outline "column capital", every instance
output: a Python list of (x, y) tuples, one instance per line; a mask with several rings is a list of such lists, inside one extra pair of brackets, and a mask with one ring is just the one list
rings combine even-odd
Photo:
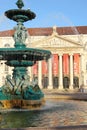
[(84, 53), (80, 53), (81, 56), (84, 56)]
[(62, 56), (63, 56), (63, 53), (60, 53), (57, 55)]
[(73, 53), (69, 53), (70, 56), (73, 56), (75, 54)]

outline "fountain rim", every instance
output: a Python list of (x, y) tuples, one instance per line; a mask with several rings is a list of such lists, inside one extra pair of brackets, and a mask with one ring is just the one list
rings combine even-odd
[(6, 17), (12, 20), (17, 21), (17, 19), (21, 19), (19, 18), (24, 19), (24, 22), (26, 22), (26, 21), (34, 19), (36, 16), (36, 14), (29, 9), (25, 10), (26, 9), (11, 9), (6, 11), (4, 12), (6, 13), (4, 13)]
[[(36, 56), (36, 62), (37, 61), (46, 59), (47, 61), (51, 56), (51, 52), (48, 50), (41, 49), (31, 48), (0, 48), (0, 60), (8, 60), (12, 57), (10, 56), (14, 56), (13, 60), (16, 60), (15, 57), (19, 57), (17, 56), (21, 54), (22, 56), (26, 56), (25, 55), (29, 57), (33, 56), (32, 60), (30, 59), (32, 61), (34, 61)], [(26, 59), (27, 58), (23, 59), (26, 60)], [(29, 58), (27, 59), (29, 60)]]
[(12, 48), (0, 48), (0, 54), (2, 50), (2, 53), (4, 51), (8, 52), (6, 51), (10, 52), (8, 51), (15, 51), (13, 52), (18, 51), (33, 51), (31, 50), (41, 52), (43, 51), (45, 53), (50, 53), (50, 54), (52, 53), (48, 50), (41, 49), (35, 48), (14, 48), (10, 47)]

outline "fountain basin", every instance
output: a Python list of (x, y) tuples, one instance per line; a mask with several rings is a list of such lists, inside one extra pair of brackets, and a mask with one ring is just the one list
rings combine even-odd
[(0, 117), (0, 128), (17, 128), (28, 129), (30, 128), (35, 129), (33, 128), (37, 129), (41, 128), (41, 130), (44, 129), (57, 129), (59, 127), (70, 126), (74, 126), (87, 125), (87, 116), (86, 114), (87, 106), (85, 101), (62, 100), (63, 101), (51, 100), (50, 98), (50, 101), (46, 100), (46, 104), (41, 107), (36, 108), (32, 109), (10, 109), (6, 110), (4, 109), (0, 111), (1, 112)]
[(48, 60), (50, 58), (51, 54), (51, 52), (47, 50), (44, 50), (32, 48), (0, 48), (0, 60), (9, 60), (7, 61), (12, 60), (20, 60), (18, 61), (23, 60), (34, 61), (45, 60), (43, 59)]
[(39, 107), (43, 105), (45, 103), (45, 99), (43, 98), (39, 100), (29, 100), (17, 99), (13, 98), (13, 100), (0, 100), (1, 108), (1, 109), (5, 110), (3, 109), (14, 109), (12, 108), (18, 109), (16, 108), (20, 109), (18, 108), (23, 109), (29, 109), (33, 108), (31, 109), (35, 108), (34, 109)]
[(12, 20), (16, 21), (17, 22), (21, 21), (22, 22), (26, 22), (26, 21), (34, 19), (36, 16), (37, 15), (33, 12), (29, 10), (31, 9), (25, 10), (21, 9), (23, 10), (19, 9), (12, 9), (10, 10), (9, 10), (5, 12), (5, 16)]

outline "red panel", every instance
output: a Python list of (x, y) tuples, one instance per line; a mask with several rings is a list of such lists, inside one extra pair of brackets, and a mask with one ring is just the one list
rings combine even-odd
[(35, 62), (37, 63), (32, 66), (32, 70), (34, 75), (38, 75), (38, 62)]
[(48, 71), (48, 66), (46, 61), (44, 59), (42, 62), (42, 73), (43, 75), (47, 75)]
[(79, 73), (79, 65), (80, 59), (79, 58), (79, 54), (74, 54), (74, 74), (76, 77)]
[(68, 54), (64, 54), (63, 57), (63, 72), (64, 76), (69, 75), (69, 55)]
[(53, 54), (53, 57), (52, 62), (53, 60), (52, 64), (52, 68), (53, 74), (54, 76), (58, 76), (58, 55), (57, 54)]

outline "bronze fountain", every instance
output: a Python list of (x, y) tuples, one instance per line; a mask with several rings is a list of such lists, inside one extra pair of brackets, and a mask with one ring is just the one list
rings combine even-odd
[(23, 23), (30, 20), (34, 19), (36, 16), (34, 12), (33, 13), (30, 9), (26, 10), (21, 8), (25, 5), (24, 4), (22, 0), (18, 0), (16, 4), (18, 7), (18, 9), (12, 9), (5, 12), (5, 16), (10, 19), (17, 22), (17, 26), (13, 29), (15, 29), (15, 32), (13, 36), (14, 42), (15, 40), (14, 48), (0, 48), (0, 60), (5, 60), (6, 62), (5, 64), (9, 66), (14, 67), (12, 77), (11, 75), (7, 75), (6, 78), (6, 80), (4, 84), (0, 89), (0, 100), (1, 108), (28, 108), (31, 106), (37, 106), (42, 104), (44, 100), (44, 95), (39, 86), (37, 81), (34, 81), (37, 83), (33, 84), (34, 83), (30, 82), (30, 77), (27, 72), (27, 67), (32, 66), (37, 62), (35, 61), (45, 60), (43, 59), (47, 60), (50, 58), (51, 54), (51, 52), (47, 50), (38, 49), (34, 48), (27, 48), (25, 44), (25, 42), (28, 36), (28, 32)]

